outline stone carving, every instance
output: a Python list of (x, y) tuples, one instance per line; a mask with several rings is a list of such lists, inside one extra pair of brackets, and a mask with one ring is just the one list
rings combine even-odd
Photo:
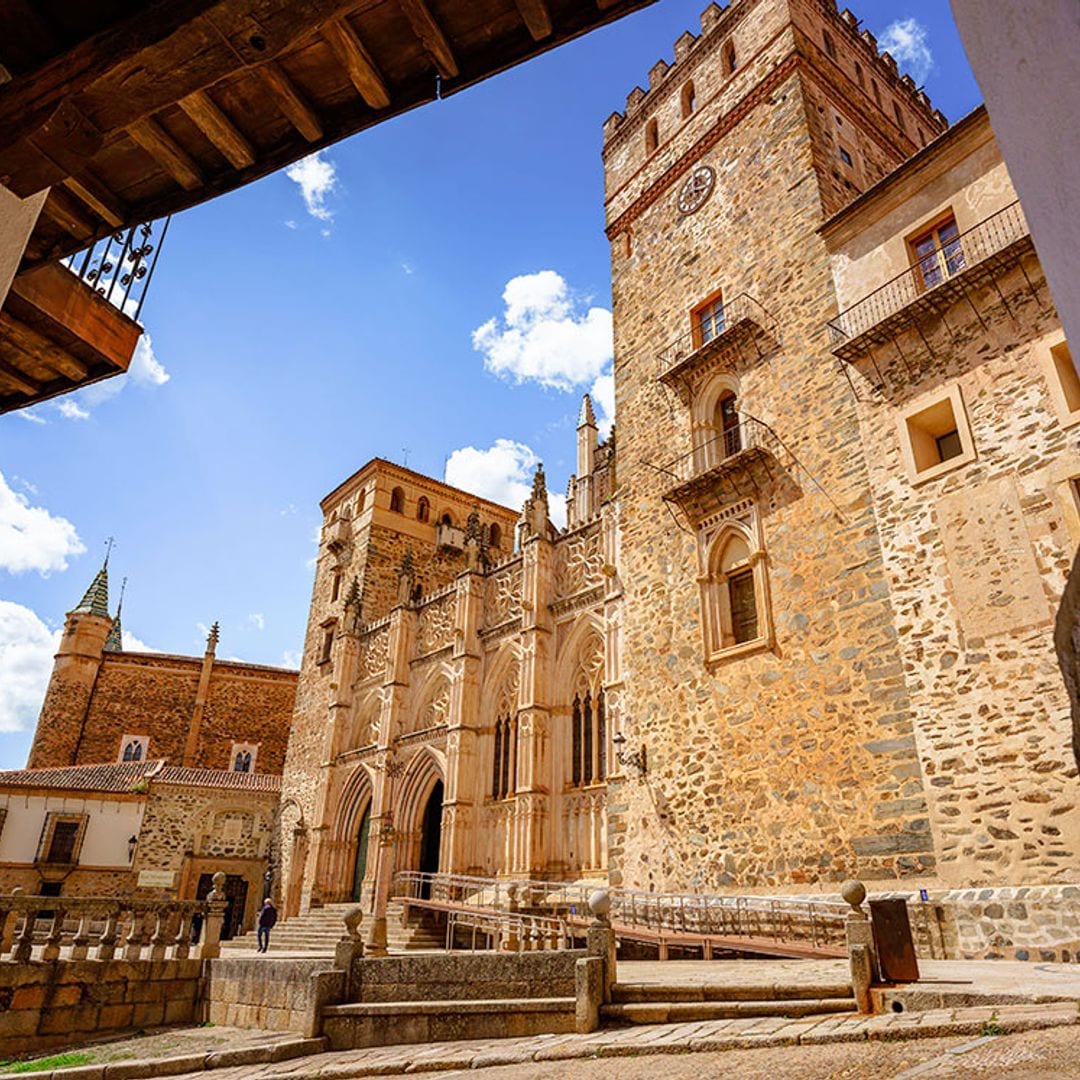
[(555, 556), (555, 587), (557, 596), (564, 597), (573, 595), (602, 582), (603, 558), (601, 534), (598, 528), (566, 538), (557, 545)]
[(440, 681), (417, 715), (415, 724), (410, 729), (414, 731), (424, 730), (439, 726), (445, 726), (449, 719), (451, 700), (451, 687), (445, 679)]
[(382, 627), (376, 630), (372, 631), (361, 639), (359, 651), (358, 670), (358, 680), (363, 681), (381, 675), (385, 672), (388, 657), (389, 639), (389, 627)]
[(417, 622), (416, 637), (416, 654), (422, 656), (451, 644), (453, 632), (456, 596), (454, 591), (429, 602), (420, 610)]
[(489, 626), (497, 625), (521, 614), (522, 568), (520, 560), (500, 569), (488, 578), (485, 599), (485, 623)]

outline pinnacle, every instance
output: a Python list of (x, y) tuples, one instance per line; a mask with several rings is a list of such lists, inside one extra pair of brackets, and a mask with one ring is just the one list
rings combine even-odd
[(596, 420), (590, 395), (587, 392), (583, 397), (578, 420), (578, 427), (587, 426), (596, 426)]
[(87, 614), (109, 618), (108, 605), (108, 571), (107, 560), (95, 576), (80, 603), (73, 609), (72, 613)]

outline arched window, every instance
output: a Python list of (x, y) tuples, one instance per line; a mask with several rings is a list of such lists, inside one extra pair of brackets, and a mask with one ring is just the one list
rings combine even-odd
[(659, 132), (657, 119), (654, 118), (649, 120), (646, 126), (645, 137), (645, 146), (646, 154), (651, 154), (657, 150), (659, 143)]
[(445, 511), (440, 519), (440, 524), (446, 526), (453, 526), (454, 522), (451, 514), (449, 511)]
[(250, 752), (238, 751), (235, 758), (233, 771), (240, 773), (250, 773), (252, 760)]
[(736, 71), (738, 64), (734, 41), (728, 40), (723, 47), (722, 52), (722, 69), (725, 76), (730, 76)]
[(405, 497), (404, 492), (400, 487), (396, 487), (391, 491), (390, 506), (390, 511), (403, 514), (405, 505)]
[(696, 96), (695, 87), (692, 79), (683, 86), (681, 94), (681, 114), (684, 119), (692, 115), (696, 109)]
[(871, 87), (876, 104), (880, 107), (882, 103), (879, 87), (876, 81), (871, 80)]
[(492, 523), (489, 528), (488, 538), (489, 542), (489, 546), (496, 549), (501, 547), (501, 531), (500, 526), (496, 523)]
[(729, 651), (767, 642), (770, 637), (764, 560), (753, 539), (752, 531), (741, 526), (729, 526), (717, 536), (708, 552), (707, 578), (702, 587), (704, 594), (706, 649), (707, 658), (714, 659)]
[(507, 714), (496, 719), (495, 726), (492, 784), (492, 796), (496, 799), (510, 798), (516, 793), (517, 775), (517, 721)]
[(430, 515), (430, 505), (429, 500), (425, 497), (421, 496), (418, 501), (417, 506), (417, 520), (421, 522), (428, 522)]
[(715, 437), (714, 447), (716, 452), (714, 456), (722, 460), (732, 456), (742, 450), (742, 442), (740, 416), (737, 407), (737, 398), (733, 392), (728, 391), (722, 394), (717, 402), (713, 422)]
[(362, 488), (358, 495), (356, 503), (356, 514), (358, 515), (363, 511), (366, 500), (367, 490)]
[(834, 42), (828, 31), (823, 31), (823, 43), (826, 54), (831, 58), (835, 60), (836, 58), (836, 51)]
[(574, 697), (571, 714), (571, 784), (576, 787), (607, 779), (607, 747), (605, 705), (603, 687), (596, 687), (595, 692), (587, 686)]
[(855, 66), (855, 73), (857, 82), (860, 88), (865, 88), (864, 75), (860, 64), (856, 61)]
[(141, 761), (143, 756), (143, 747), (140, 741), (131, 741), (126, 744), (123, 751), (123, 761), (128, 762), (134, 762)]

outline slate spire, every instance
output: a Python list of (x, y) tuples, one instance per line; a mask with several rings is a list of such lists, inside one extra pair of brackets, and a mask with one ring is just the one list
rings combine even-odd
[(109, 556), (107, 552), (103, 565), (94, 578), (80, 603), (74, 608), (72, 613), (92, 615), (109, 618), (108, 605), (108, 562)]
[(122, 583), (116, 616), (104, 646), (104, 651), (118, 652), (123, 650), (122, 639), (122, 626), (121, 617), (124, 594), (126, 587), (126, 576)]

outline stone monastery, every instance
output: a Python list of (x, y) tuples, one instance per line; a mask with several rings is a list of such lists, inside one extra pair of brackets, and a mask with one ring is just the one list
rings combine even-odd
[[(836, 0), (739, 0), (703, 11), (700, 35), (687, 32), (604, 126), (607, 234), (611, 244), (618, 432), (601, 442), (590, 401), (582, 403), (565, 530), (552, 526), (542, 469), (520, 514), (378, 458), (329, 493), (292, 720), (270, 703), (286, 676), (265, 676), (262, 734), (244, 727), (253, 710), (217, 713), (218, 744), (190, 734), (128, 692), (129, 718), (86, 734), (98, 761), (115, 761), (125, 739), (159, 724), (173, 733), (147, 752), (212, 771), (232, 768), (237, 744), (282, 781), (273, 872), (287, 915), (353, 897), (379, 911), (395, 874), (413, 871), (524, 879), (596, 879), (649, 891), (800, 891), (858, 877), (876, 887), (1065, 886), (1080, 881), (1080, 795), (1067, 694), (1054, 649), (1055, 618), (1080, 534), (1080, 384), (1019, 203), (982, 108), (952, 126)], [(54, 686), (43, 710), (31, 765), (74, 765), (91, 759), (70, 752)], [(251, 687), (251, 670), (220, 675)]]

